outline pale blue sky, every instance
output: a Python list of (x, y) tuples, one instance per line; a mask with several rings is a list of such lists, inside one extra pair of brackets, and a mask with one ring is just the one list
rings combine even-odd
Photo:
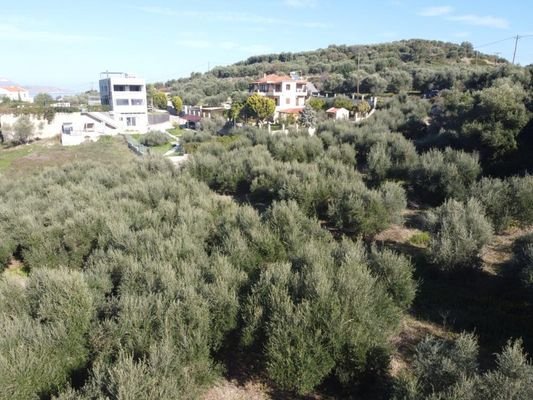
[[(244, 59), (251, 55), (274, 52), (310, 50), (334, 44), (366, 44), (413, 38), (434, 39), (457, 42), (467, 40), (477, 46), (520, 34), (533, 34), (533, 3), (529, 0), (471, 0), (467, 1), (377, 0), (373, 1), (309, 0), (231, 0), (175, 1), (165, 0), (93, 0), (89, 1), (29, 0), (10, 1), (0, 0), (0, 46), (1, 52), (0, 77), (7, 77), (21, 84), (54, 85), (79, 91), (89, 89), (103, 70), (134, 72), (151, 81), (163, 81), (188, 75), (193, 71), (205, 71), (208, 65), (225, 65)], [(517, 61), (522, 64), (533, 63), (533, 37), (520, 39)], [(514, 43), (512, 39), (479, 49), (492, 54), (499, 52), (504, 57), (511, 59)]]

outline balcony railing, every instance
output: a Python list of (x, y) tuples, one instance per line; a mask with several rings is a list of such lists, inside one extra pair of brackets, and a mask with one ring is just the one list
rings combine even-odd
[(272, 95), (279, 96), (283, 93), (280, 91), (272, 90), (262, 91), (258, 89), (256, 89), (251, 92), (253, 93), (257, 93), (267, 95)]

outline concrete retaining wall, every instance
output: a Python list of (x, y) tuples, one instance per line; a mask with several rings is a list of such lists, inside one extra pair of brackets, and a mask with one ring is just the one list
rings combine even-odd
[[(63, 123), (71, 123), (76, 126), (79, 125), (83, 126), (84, 122), (95, 122), (88, 120), (88, 118), (80, 113), (57, 113), (50, 124), (46, 119), (40, 119), (30, 115), (30, 119), (33, 123), (35, 127), (35, 138), (50, 138), (61, 134), (61, 130)], [(20, 117), (13, 114), (2, 114), (0, 117), (0, 122), (3, 128), (7, 125), (12, 126), (18, 119)]]

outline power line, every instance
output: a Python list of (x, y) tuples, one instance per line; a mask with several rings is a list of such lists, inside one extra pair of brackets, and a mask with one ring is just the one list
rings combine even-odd
[(514, 47), (513, 51), (512, 64), (515, 64), (516, 56), (518, 48), (518, 44), (519, 40), (524, 38), (533, 37), (533, 34), (523, 35), (518, 35), (517, 33), (517, 35), (509, 37), (495, 41), (483, 44), (475, 47), (475, 49), (478, 49), (484, 47), (490, 46), (511, 40), (514, 40)]
[(514, 49), (512, 62), (513, 64), (515, 63), (515, 59), (518, 45), (518, 41), (523, 38), (532, 37), (533, 35), (525, 35), (519, 36), (521, 35), (516, 35), (515, 40), (515, 44)]
[(520, 36), (518, 35), (516, 35), (514, 49), (513, 53), (512, 64), (515, 64), (515, 59), (517, 50), (518, 42), (519, 38), (520, 40)]
[(357, 95), (359, 100), (359, 95), (360, 95), (359, 91), (360, 87), (360, 79), (359, 75), (360, 69), (360, 52), (358, 48), (357, 55)]
[(496, 44), (513, 39), (515, 39), (515, 36), (511, 36), (504, 39), (498, 40), (493, 42), (487, 43), (477, 46), (474, 47), (478, 49), (480, 48), (490, 46)]

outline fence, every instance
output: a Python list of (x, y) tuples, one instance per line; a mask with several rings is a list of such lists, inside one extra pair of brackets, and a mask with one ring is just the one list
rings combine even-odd
[(148, 123), (151, 125), (161, 124), (167, 122), (169, 122), (170, 118), (170, 117), (169, 113), (152, 113), (148, 114)]
[(126, 140), (129, 148), (133, 151), (138, 155), (143, 156), (149, 153), (148, 148), (138, 142), (129, 135), (125, 135)]

